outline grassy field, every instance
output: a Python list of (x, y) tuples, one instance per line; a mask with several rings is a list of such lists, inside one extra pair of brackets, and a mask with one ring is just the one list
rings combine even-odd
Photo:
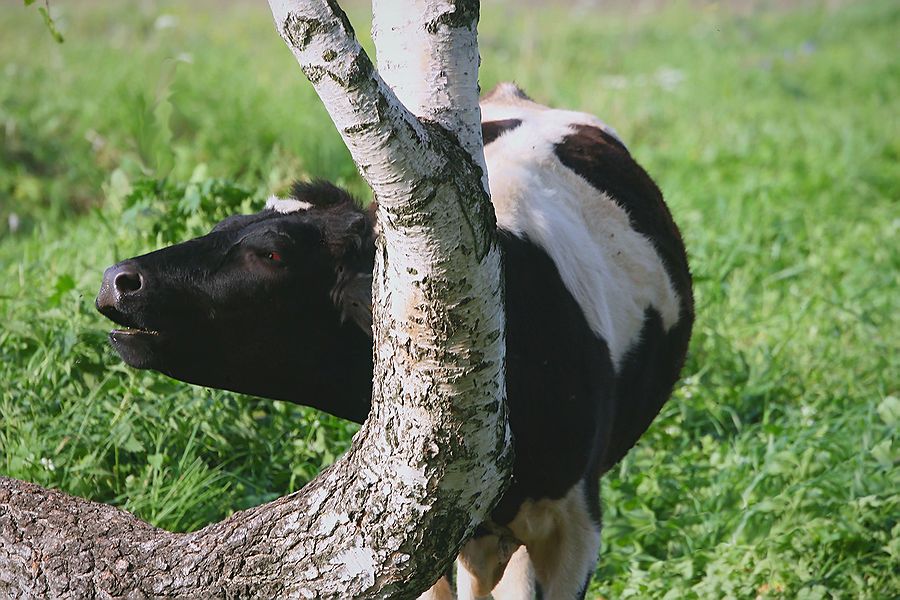
[[(900, 419), (900, 244), (900, 130), (897, 99), (900, 95), (900, 4), (885, 0), (866, 2), (736, 4), (673, 3), (660, 10), (532, 8), (486, 3), (481, 28), (483, 88), (511, 78), (544, 103), (593, 112), (613, 124), (660, 185), (685, 236), (695, 276), (698, 320), (683, 383), (641, 443), (604, 482), (604, 548), (590, 597), (619, 598), (900, 598), (900, 479), (897, 430)], [(106, 265), (201, 231), (222, 213), (260, 208), (264, 196), (303, 174), (331, 178), (364, 196), (368, 194), (324, 111), (271, 26), (265, 2), (54, 3), (66, 42), (56, 45), (33, 8), (7, 2), (0, 13), (0, 473), (119, 505), (162, 527), (187, 531), (300, 487), (346, 448), (355, 427), (308, 409), (196, 388), (123, 366), (105, 342), (107, 325), (91, 305)], [(355, 14), (358, 32), (366, 31), (365, 14)]]

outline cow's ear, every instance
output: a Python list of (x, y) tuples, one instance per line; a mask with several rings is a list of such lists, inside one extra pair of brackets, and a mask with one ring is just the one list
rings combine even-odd
[(372, 336), (372, 275), (374, 264), (374, 249), (375, 233), (370, 214), (357, 209), (351, 210), (330, 211), (328, 223), (326, 227), (326, 241), (330, 251), (335, 258), (337, 277), (331, 296), (335, 304), (340, 310), (342, 320), (355, 322), (367, 335)]
[(326, 243), (332, 255), (339, 264), (351, 263), (351, 268), (357, 264), (359, 255), (364, 252), (372, 242), (374, 234), (372, 225), (366, 213), (354, 209), (336, 211), (326, 217), (325, 235)]
[(342, 322), (350, 321), (356, 323), (371, 339), (372, 335), (372, 272), (352, 272), (340, 277), (332, 294), (336, 305), (340, 309)]
[(345, 190), (325, 180), (299, 181), (292, 183), (290, 197), (295, 200), (306, 203), (314, 207), (323, 208), (333, 207), (344, 204), (355, 207), (357, 203), (351, 194)]

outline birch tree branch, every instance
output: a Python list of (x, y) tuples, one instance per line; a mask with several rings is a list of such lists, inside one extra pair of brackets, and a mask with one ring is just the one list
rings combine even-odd
[[(378, 197), (381, 228), (373, 289), (376, 360), (372, 416), (407, 431), (431, 427), (435, 438), (460, 441), (456, 449), (445, 445), (439, 452), (451, 460), (439, 484), (450, 498), (471, 498), (472, 526), (482, 519), (502, 489), (508, 473), (510, 440), (505, 413), (503, 289), (499, 251), (494, 240), (495, 222), (487, 191), (478, 102), (477, 0), (382, 0), (374, 2), (373, 30), (383, 80), (355, 38), (344, 14), (331, 1), (270, 0), (276, 27), (319, 94), (363, 175)], [(441, 514), (442, 528), (465, 515)]]
[(373, 0), (373, 37), (376, 43), (379, 72), (401, 101), (416, 115), (440, 124), (458, 137), (462, 146), (486, 173), (482, 146), (478, 80), (479, 57), (476, 30), (480, 7), (478, 1), (414, 0), (399, 2), (391, 0)]
[[(479, 61), (477, 38), (479, 3), (475, 0), (376, 0), (373, 5), (373, 32), (383, 80), (354, 37), (345, 15), (331, 0), (270, 0), (276, 25), (335, 122), (356, 163), (378, 198), (381, 228), (373, 288), (376, 363), (372, 415), (394, 432), (412, 433), (413, 438), (438, 440), (431, 460), (408, 456), (409, 464), (443, 471), (434, 478), (435, 509), (423, 512), (418, 523), (448, 532), (456, 548), (485, 516), (504, 487), (509, 471), (511, 447), (505, 412), (503, 282), (492, 207), (489, 201), (481, 135), (477, 77)], [(398, 438), (395, 449), (407, 443)]]

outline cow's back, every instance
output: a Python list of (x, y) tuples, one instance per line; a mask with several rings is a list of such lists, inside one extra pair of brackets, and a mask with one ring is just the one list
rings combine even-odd
[[(565, 406), (566, 397), (544, 400), (564, 410), (545, 409), (526, 419), (541, 418), (543, 423), (521, 423), (521, 429), (536, 436), (542, 428), (556, 436), (568, 429), (580, 440), (587, 422), (595, 429), (591, 470), (602, 474), (623, 457), (649, 425), (669, 396), (683, 364), (693, 320), (691, 281), (682, 239), (655, 183), (633, 159), (613, 129), (589, 114), (551, 109), (533, 102), (512, 84), (502, 84), (482, 100), (486, 155), (492, 198), (500, 228), (521, 242), (534, 245), (555, 265), (559, 281), (583, 313), (584, 322), (602, 349), (581, 352), (593, 363), (574, 362), (568, 374), (578, 379), (565, 386), (591, 396), (600, 406)], [(535, 311), (509, 305), (510, 336), (530, 325), (514, 323), (517, 313), (534, 323)], [(515, 286), (527, 265), (508, 266), (507, 275)], [(526, 290), (517, 290), (507, 298), (529, 298)], [(547, 290), (533, 289), (531, 297), (540, 301)], [(587, 392), (588, 386), (607, 385), (601, 393)], [(511, 413), (520, 401), (510, 389)], [(544, 272), (542, 278), (552, 286), (555, 280)], [(511, 260), (522, 262), (521, 247)], [(570, 318), (544, 314), (544, 319)], [(584, 340), (571, 343), (583, 350)]]

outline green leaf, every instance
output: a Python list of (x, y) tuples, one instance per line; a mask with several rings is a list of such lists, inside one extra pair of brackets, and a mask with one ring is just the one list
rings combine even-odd
[(196, 185), (192, 184), (187, 186), (187, 188), (183, 197), (179, 205), (179, 207), (183, 213), (192, 213), (196, 212), (200, 209), (202, 201), (200, 191)]
[(133, 434), (129, 434), (128, 438), (120, 446), (125, 450), (131, 452), (140, 452), (144, 450), (144, 446)]
[(54, 286), (54, 293), (49, 297), (48, 301), (51, 306), (59, 306), (63, 295), (75, 288), (75, 280), (70, 274), (63, 274), (57, 278), (57, 280)]
[(883, 440), (874, 446), (871, 450), (872, 455), (882, 468), (886, 469), (891, 469), (897, 459), (892, 450), (892, 440), (889, 438)]
[(877, 412), (884, 423), (890, 427), (894, 427), (900, 420), (900, 398), (891, 395), (884, 398), (877, 408)]

